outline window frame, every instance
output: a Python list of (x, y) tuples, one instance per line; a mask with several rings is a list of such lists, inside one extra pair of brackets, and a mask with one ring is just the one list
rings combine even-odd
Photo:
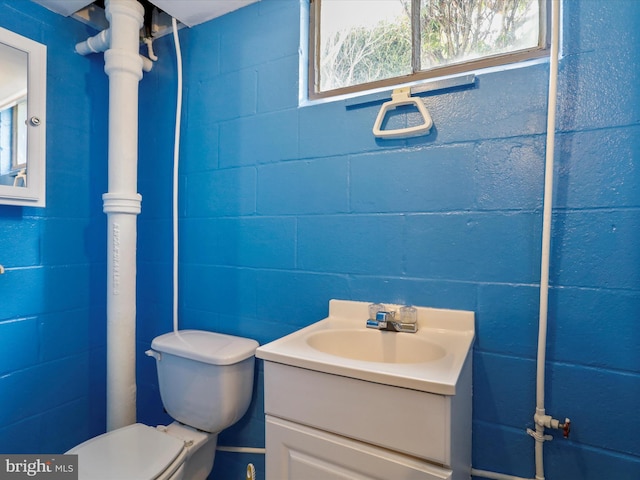
[[(364, 94), (370, 91), (388, 87), (393, 87), (414, 82), (434, 79), (447, 76), (473, 72), (488, 68), (504, 66), (541, 58), (549, 56), (550, 40), (550, 4), (551, 0), (539, 0), (539, 20), (540, 24), (538, 46), (513, 52), (492, 55), (417, 72), (421, 58), (416, 53), (416, 45), (420, 44), (419, 20), (418, 16), (412, 15), (411, 23), (412, 29), (412, 73), (405, 75), (330, 90), (323, 92), (319, 91), (320, 82), (318, 65), (320, 56), (320, 17), (321, 0), (309, 0), (308, 56), (307, 75), (307, 100), (321, 100), (345, 95)], [(415, 12), (415, 5), (419, 4), (421, 0), (411, 0)]]

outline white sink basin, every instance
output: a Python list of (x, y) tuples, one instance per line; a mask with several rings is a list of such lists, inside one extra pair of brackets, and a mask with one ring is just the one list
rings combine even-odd
[[(399, 387), (446, 395), (455, 395), (456, 385), (474, 338), (474, 312), (416, 307), (418, 311), (418, 331), (414, 333), (380, 331), (366, 328), (369, 302), (331, 300), (328, 317), (298, 331), (258, 348), (255, 355), (261, 359), (301, 368)], [(389, 309), (398, 310), (400, 305), (387, 305)]]
[(394, 332), (371, 330), (348, 330), (332, 330), (318, 331), (307, 336), (306, 341), (310, 347), (324, 353), (353, 360), (380, 363), (426, 363), (440, 359), (446, 355), (446, 351), (440, 346), (430, 342), (422, 337), (407, 333), (399, 334)]

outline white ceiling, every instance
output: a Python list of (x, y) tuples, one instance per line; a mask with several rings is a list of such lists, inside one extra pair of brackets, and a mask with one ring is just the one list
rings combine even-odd
[[(188, 27), (192, 27), (243, 7), (252, 3), (258, 2), (260, 0), (150, 0), (155, 6), (172, 16)], [(66, 17), (82, 9), (93, 2), (93, 0), (32, 0), (49, 9)]]
[[(175, 18), (185, 25), (191, 27), (207, 21), (243, 7), (260, 0), (149, 0), (159, 8)], [(57, 13), (68, 16), (82, 9), (92, 3), (94, 0), (32, 0)]]
[(63, 15), (68, 16), (92, 3), (94, 0), (32, 0), (37, 3), (38, 3), (55, 12)]
[(156, 6), (189, 27), (191, 27), (210, 20), (258, 1), (259, 0), (149, 0)]

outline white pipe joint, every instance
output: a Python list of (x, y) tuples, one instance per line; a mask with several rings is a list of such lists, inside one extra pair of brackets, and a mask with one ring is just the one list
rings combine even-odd
[(559, 429), (565, 430), (565, 437), (568, 436), (568, 432), (570, 428), (570, 423), (571, 423), (569, 418), (565, 418), (564, 423), (561, 423), (561, 421), (543, 413), (536, 413), (534, 416), (534, 421), (536, 425), (542, 428), (546, 428)]
[(143, 61), (139, 54), (120, 49), (111, 48), (104, 53), (105, 66), (104, 69), (106, 74), (110, 76), (114, 73), (128, 73), (135, 76), (138, 81), (142, 79)]
[(141, 211), (141, 204), (142, 196), (136, 193), (132, 195), (119, 193), (106, 193), (102, 195), (103, 201), (103, 210), (105, 214), (116, 213), (120, 213), (138, 215)]
[[(76, 44), (75, 49), (76, 53), (85, 56), (94, 53), (106, 52), (110, 48), (111, 38), (111, 29), (106, 29), (93, 37), (89, 38), (83, 42)], [(140, 58), (142, 62), (142, 68), (145, 72), (149, 72), (152, 70), (153, 64), (152, 60), (140, 54)], [(157, 55), (153, 60), (157, 60)]]
[(89, 38), (83, 42), (76, 44), (75, 51), (79, 54), (84, 56), (93, 53), (105, 52), (109, 48), (111, 41), (111, 30), (108, 28), (94, 36)]
[(536, 424), (542, 427), (547, 428), (559, 429), (560, 422), (549, 415), (544, 415), (534, 414), (534, 420)]
[(143, 63), (142, 64), (142, 68), (145, 72), (149, 72), (152, 70), (153, 66), (153, 62), (148, 58), (143, 55), (140, 55), (140, 58)]

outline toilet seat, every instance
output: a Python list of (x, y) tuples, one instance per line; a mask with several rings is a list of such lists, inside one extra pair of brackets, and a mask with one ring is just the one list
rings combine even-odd
[(78, 455), (79, 480), (112, 480), (116, 479), (139, 480), (159, 480), (170, 479), (182, 465), (188, 450), (183, 441), (149, 426), (137, 423), (104, 434), (93, 438), (71, 449), (66, 453)]

